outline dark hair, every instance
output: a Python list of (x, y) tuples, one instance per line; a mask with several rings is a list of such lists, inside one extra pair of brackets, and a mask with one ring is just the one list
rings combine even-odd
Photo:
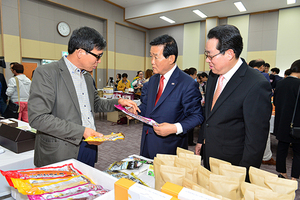
[(200, 73), (201, 78), (202, 77), (204, 77), (208, 78), (208, 74), (204, 72)]
[(290, 69), (289, 69), (285, 70), (285, 71), (284, 75), (288, 76), (292, 73)]
[(243, 49), (243, 43), (242, 38), (239, 31), (235, 26), (231, 25), (220, 25), (210, 30), (207, 36), (208, 40), (209, 39), (215, 38), (218, 39), (217, 49), (224, 54), (226, 50), (231, 49), (234, 51), (236, 59), (237, 57), (238, 59)]
[(12, 69), (16, 71), (18, 73), (23, 73), (24, 72), (24, 68), (22, 64), (16, 63), (14, 65), (13, 63)]
[(121, 78), (121, 74), (119, 73), (118, 72), (117, 76), (120, 80)]
[(189, 75), (189, 69), (187, 68), (182, 71)]
[(190, 75), (194, 75), (197, 71), (197, 69), (192, 67), (188, 69), (188, 74)]
[(122, 76), (122, 78), (126, 77), (127, 78), (128, 77), (127, 73), (123, 73)]
[(291, 73), (294, 73), (292, 72), (296, 73), (300, 73), (300, 59), (295, 61), (294, 61), (291, 66), (290, 71), (291, 69)]
[(164, 45), (163, 55), (166, 59), (167, 58), (171, 55), (174, 55), (175, 57), (174, 63), (176, 62), (178, 55), (178, 49), (177, 44), (174, 38), (166, 34), (167, 35), (163, 35), (156, 38), (151, 41), (150, 44), (152, 46)]
[(262, 66), (263, 64), (265, 67), (265, 61), (263, 60), (257, 60), (254, 62), (254, 66), (252, 67), (257, 67), (258, 68)]
[(153, 74), (153, 70), (151, 69), (147, 69), (145, 73), (145, 77), (146, 79), (150, 78)]
[(139, 73), (143, 71), (137, 71), (137, 76), (139, 76)]
[(265, 63), (265, 65), (263, 65), (267, 68), (270, 68), (270, 64), (269, 63)]
[(251, 60), (248, 65), (253, 68), (256, 61), (255, 60)]
[(273, 68), (269, 71), (276, 72), (274, 73), (279, 74), (280, 70), (279, 68)]
[(99, 32), (92, 28), (88, 27), (81, 27), (81, 28), (74, 30), (72, 34), (68, 43), (68, 53), (71, 54), (77, 49), (81, 48), (85, 50), (90, 51), (94, 49), (95, 47), (97, 50), (101, 50), (105, 48), (106, 46), (106, 42), (102, 35)]

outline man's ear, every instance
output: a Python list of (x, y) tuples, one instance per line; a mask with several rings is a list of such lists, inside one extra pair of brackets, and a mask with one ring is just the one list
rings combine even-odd
[(231, 49), (229, 49), (225, 52), (228, 59), (231, 60), (235, 58), (235, 54), (233, 50)]
[(175, 60), (175, 55), (171, 55), (168, 57), (169, 63), (169, 64), (173, 64)]

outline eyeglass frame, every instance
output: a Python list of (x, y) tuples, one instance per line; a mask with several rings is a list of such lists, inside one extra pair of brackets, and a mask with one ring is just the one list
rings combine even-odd
[(205, 50), (204, 53), (206, 60), (208, 57), (210, 61), (211, 60), (215, 57), (221, 54), (225, 54), (223, 53), (227, 50), (223, 50), (218, 53), (212, 56), (209, 56)]
[(83, 48), (80, 49), (82, 49), (88, 53), (94, 56), (97, 60), (98, 62), (100, 60), (103, 55), (103, 51), (100, 55), (98, 55)]

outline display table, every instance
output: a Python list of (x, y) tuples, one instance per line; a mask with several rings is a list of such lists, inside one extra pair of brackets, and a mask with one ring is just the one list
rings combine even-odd
[[(0, 154), (0, 169), (4, 171), (22, 169), (35, 168), (33, 159), (34, 155), (34, 150), (29, 151), (17, 154), (1, 146), (0, 145), (0, 149), (4, 149), (5, 153)], [(2, 196), (9, 195), (11, 191), (11, 187), (8, 184), (4, 176), (0, 175), (0, 197)]]

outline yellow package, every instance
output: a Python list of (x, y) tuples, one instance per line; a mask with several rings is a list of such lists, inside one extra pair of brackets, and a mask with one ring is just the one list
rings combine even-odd
[(125, 139), (125, 135), (122, 133), (115, 133), (113, 132), (109, 135), (105, 135), (102, 137), (93, 137), (91, 136), (85, 139), (84, 141), (102, 142), (107, 141), (115, 141), (120, 139), (124, 140)]
[(53, 192), (66, 189), (80, 185), (87, 184), (85, 183), (90, 183), (94, 184), (89, 178), (84, 175), (79, 175), (81, 176), (75, 176), (70, 178), (52, 179), (29, 179), (25, 180), (19, 179), (12, 179), (14, 186), (21, 194), (28, 195), (35, 195)]

